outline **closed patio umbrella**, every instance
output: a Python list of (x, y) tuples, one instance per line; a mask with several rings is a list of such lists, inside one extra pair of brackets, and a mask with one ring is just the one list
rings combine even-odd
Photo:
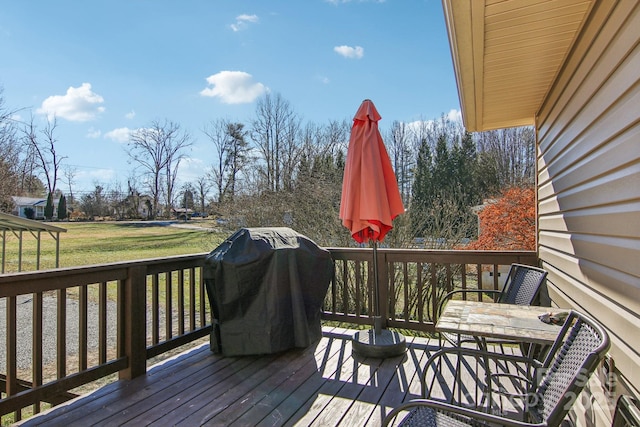
[(371, 100), (365, 99), (354, 116), (343, 180), (340, 214), (340, 218), (355, 240), (360, 243), (371, 242), (373, 250), (374, 290), (374, 329), (370, 331), (360, 331), (354, 335), (353, 347), (355, 352), (366, 357), (387, 357), (403, 353), (407, 344), (401, 334), (381, 329), (380, 301), (378, 297), (377, 246), (392, 228), (392, 220), (404, 211), (394, 172), (388, 155), (378, 128), (378, 121), (382, 118)]

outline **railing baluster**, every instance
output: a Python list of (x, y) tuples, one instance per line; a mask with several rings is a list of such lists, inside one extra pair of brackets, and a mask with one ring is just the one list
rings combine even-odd
[(159, 290), (159, 276), (157, 273), (152, 275), (152, 286), (151, 295), (152, 304), (151, 308), (152, 314), (152, 344), (154, 345), (158, 344), (160, 340), (159, 333), (160, 316), (159, 309), (160, 305)]
[[(383, 311), (385, 312), (381, 311), (381, 316), (387, 313), (389, 318), (396, 321), (396, 312), (395, 308), (397, 304), (396, 292), (395, 271), (395, 264), (391, 262), (391, 268), (387, 268), (387, 276), (377, 276), (381, 278), (385, 278), (386, 283), (388, 283), (388, 287), (387, 298), (385, 299), (380, 295), (381, 305), (387, 308)], [(388, 303), (383, 302), (388, 300)], [(382, 284), (379, 285), (387, 287)]]
[(57, 378), (60, 379), (66, 376), (66, 357), (67, 353), (66, 348), (66, 288), (58, 290), (57, 295), (58, 295), (57, 306)]
[[(477, 277), (478, 289), (482, 289), (483, 288), (482, 271), (482, 266), (481, 264), (477, 264), (476, 267)], [(463, 299), (467, 300), (466, 299), (466, 293), (463, 293)], [(478, 298), (481, 299), (481, 298), (482, 297)]]
[(99, 365), (106, 363), (108, 346), (107, 321), (108, 321), (107, 314), (107, 300), (108, 296), (107, 289), (107, 282), (103, 281), (98, 284), (98, 349)]
[[(338, 310), (338, 295), (340, 291), (338, 284), (334, 281), (332, 288), (332, 314), (336, 314)], [(342, 277), (341, 286), (345, 287), (348, 282), (348, 266), (346, 261), (341, 261), (342, 269)]]
[(388, 327), (389, 309), (389, 305), (384, 302), (389, 300), (390, 285), (392, 281), (390, 279), (388, 264), (388, 260), (386, 252), (378, 250), (377, 262), (378, 266), (378, 276), (380, 280), (373, 286), (378, 286), (378, 291), (380, 310), (380, 315), (382, 318), (382, 327)]
[(416, 265), (416, 278), (417, 300), (417, 306), (418, 322), (423, 324), (424, 320), (424, 289), (422, 277), (423, 271), (422, 267), (422, 263), (418, 262)]
[(434, 311), (434, 314), (439, 303), (438, 299), (438, 295), (437, 290), (438, 290), (437, 281), (437, 264), (433, 262), (430, 265), (430, 284), (432, 291), (432, 295)]
[(461, 272), (461, 289), (466, 290), (467, 288), (467, 274), (466, 276), (467, 269), (467, 265), (465, 264), (460, 264)]
[(178, 335), (183, 335), (185, 330), (184, 326), (185, 302), (185, 297), (184, 288), (185, 284), (184, 275), (184, 270), (180, 269), (178, 272), (178, 297), (177, 295), (178, 303)]
[(195, 268), (189, 268), (189, 303), (190, 301), (189, 310), (189, 322), (190, 327), (189, 330), (192, 331), (196, 329), (196, 289), (195, 272)]
[[(199, 277), (198, 284), (199, 282), (200, 305), (200, 327), (204, 327), (208, 324), (206, 316), (206, 307), (208, 307), (208, 303), (206, 293), (202, 271), (201, 269), (198, 269), (199, 273)], [(212, 318), (213, 314), (209, 317)]]
[[(17, 296), (11, 296), (5, 299), (6, 305), (6, 369), (5, 392), (7, 396), (15, 395), (19, 391), (18, 387), (17, 370)], [(15, 411), (16, 420), (20, 420), (20, 411)]]
[(79, 353), (78, 368), (80, 372), (87, 369), (88, 359), (88, 348), (87, 344), (88, 336), (88, 304), (87, 285), (83, 285), (79, 287), (79, 317), (78, 324), (79, 328), (78, 351)]
[[(32, 364), (33, 368), (32, 377), (32, 387), (37, 387), (43, 384), (43, 370), (42, 366), (43, 362), (43, 334), (42, 330), (43, 326), (43, 296), (42, 292), (37, 292), (33, 294), (32, 311), (32, 320), (33, 324), (32, 329)], [(34, 404), (34, 412), (36, 413), (40, 412), (40, 403), (39, 401)]]
[[(348, 312), (348, 282), (349, 281), (345, 280), (342, 285), (342, 310), (341, 312), (346, 315)], [(357, 261), (356, 264), (357, 269), (359, 265)], [(358, 286), (357, 281), (357, 276), (356, 279), (356, 287)]]
[[(355, 282), (354, 286), (355, 300), (355, 308), (354, 310), (356, 317), (362, 317), (363, 307), (363, 296), (367, 290), (362, 288), (362, 277), (360, 269), (356, 267), (355, 272)], [(346, 287), (347, 283), (343, 281), (343, 286)], [(345, 310), (345, 314), (349, 311)]]
[(409, 306), (410, 302), (409, 283), (410, 279), (409, 278), (408, 263), (402, 263), (403, 271), (404, 293), (404, 301), (403, 306), (404, 310), (403, 311), (404, 321), (408, 323), (410, 318), (410, 308)]
[(125, 348), (125, 340), (127, 333), (125, 329), (126, 325), (124, 321), (126, 313), (125, 312), (124, 302), (125, 294), (125, 280), (118, 280), (117, 285), (117, 321), (116, 319), (117, 327), (117, 336), (116, 340), (117, 344), (116, 353), (118, 357), (126, 357)]
[(172, 272), (166, 272), (165, 275), (165, 339), (168, 340), (173, 337), (172, 324)]

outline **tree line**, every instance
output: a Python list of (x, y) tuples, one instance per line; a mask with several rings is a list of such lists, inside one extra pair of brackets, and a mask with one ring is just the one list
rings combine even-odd
[[(15, 112), (6, 106), (0, 89), (0, 211), (11, 212), (13, 196), (24, 196), (62, 198), (72, 218), (106, 216), (116, 219), (150, 219), (170, 216), (172, 208), (192, 209), (222, 219), (232, 227), (288, 226), (308, 236), (323, 246), (348, 246), (353, 244), (348, 232), (341, 224), (339, 214), (342, 179), (352, 120), (331, 120), (323, 124), (305, 122), (281, 94), (267, 94), (258, 100), (253, 118), (245, 123), (219, 118), (206, 123), (196, 132), (211, 148), (207, 172), (193, 181), (178, 185), (180, 169), (194, 142), (195, 134), (169, 119), (155, 121), (131, 133), (126, 149), (134, 169), (126, 183), (96, 184), (92, 191), (74, 195), (74, 169), (64, 166), (65, 156), (58, 152), (57, 130), (59, 125), (55, 118), (38, 127), (32, 117), (26, 123), (13, 120)], [(452, 247), (477, 236), (478, 221), (471, 208), (510, 187), (533, 187), (535, 166), (535, 136), (532, 128), (513, 128), (472, 134), (465, 132), (462, 123), (443, 117), (409, 123), (394, 121), (389, 128), (381, 131), (395, 170), (398, 184), (407, 213), (397, 218), (385, 244), (394, 247), (419, 246), (437, 248)]]

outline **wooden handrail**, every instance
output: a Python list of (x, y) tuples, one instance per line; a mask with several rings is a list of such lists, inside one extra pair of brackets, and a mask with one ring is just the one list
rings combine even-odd
[[(24, 407), (38, 413), (45, 402), (62, 402), (72, 396), (69, 390), (115, 373), (127, 379), (146, 374), (148, 359), (210, 334), (212, 320), (202, 274), (206, 253), (181, 256), (0, 275), (0, 300), (4, 301), (5, 337), (4, 388), (0, 402), (0, 415), (21, 419)], [(434, 250), (378, 248), (380, 311), (385, 326), (425, 332), (434, 332), (435, 309), (439, 295), (453, 288), (483, 287), (482, 270), (488, 269), (495, 274), (499, 266), (507, 266), (514, 262), (535, 265), (538, 259), (535, 252), (438, 251)], [(328, 248), (334, 258), (334, 272), (322, 313), (322, 319), (361, 324), (373, 324), (372, 250), (365, 248)], [(32, 349), (28, 370), (18, 358), (18, 350), (26, 345), (23, 338), (28, 335)], [(57, 343), (52, 349), (42, 343), (48, 338), (44, 328), (53, 325)], [(16, 330), (19, 321), (24, 322), (26, 315), (31, 331)], [(68, 343), (72, 332), (77, 335), (78, 345)], [(493, 274), (492, 287), (499, 287), (498, 275)], [(90, 335), (97, 342), (87, 343)]]

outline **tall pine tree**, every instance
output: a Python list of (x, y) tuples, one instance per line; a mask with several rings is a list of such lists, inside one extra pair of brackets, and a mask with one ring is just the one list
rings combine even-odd
[(482, 198), (481, 190), (476, 184), (477, 156), (476, 149), (470, 134), (466, 133), (459, 139), (443, 132), (438, 135), (433, 152), (431, 145), (426, 138), (422, 142), (417, 156), (415, 179), (410, 210), (412, 226), (416, 233), (416, 237), (424, 237), (428, 247), (441, 248), (451, 248), (463, 239), (475, 237), (477, 221), (469, 208), (480, 203)]
[(52, 194), (48, 192), (47, 201), (44, 210), (44, 216), (46, 220), (51, 220), (53, 216), (54, 209), (53, 202)]
[(61, 195), (58, 203), (58, 207), (57, 216), (58, 220), (63, 220), (67, 218), (67, 214), (66, 197), (63, 195)]

